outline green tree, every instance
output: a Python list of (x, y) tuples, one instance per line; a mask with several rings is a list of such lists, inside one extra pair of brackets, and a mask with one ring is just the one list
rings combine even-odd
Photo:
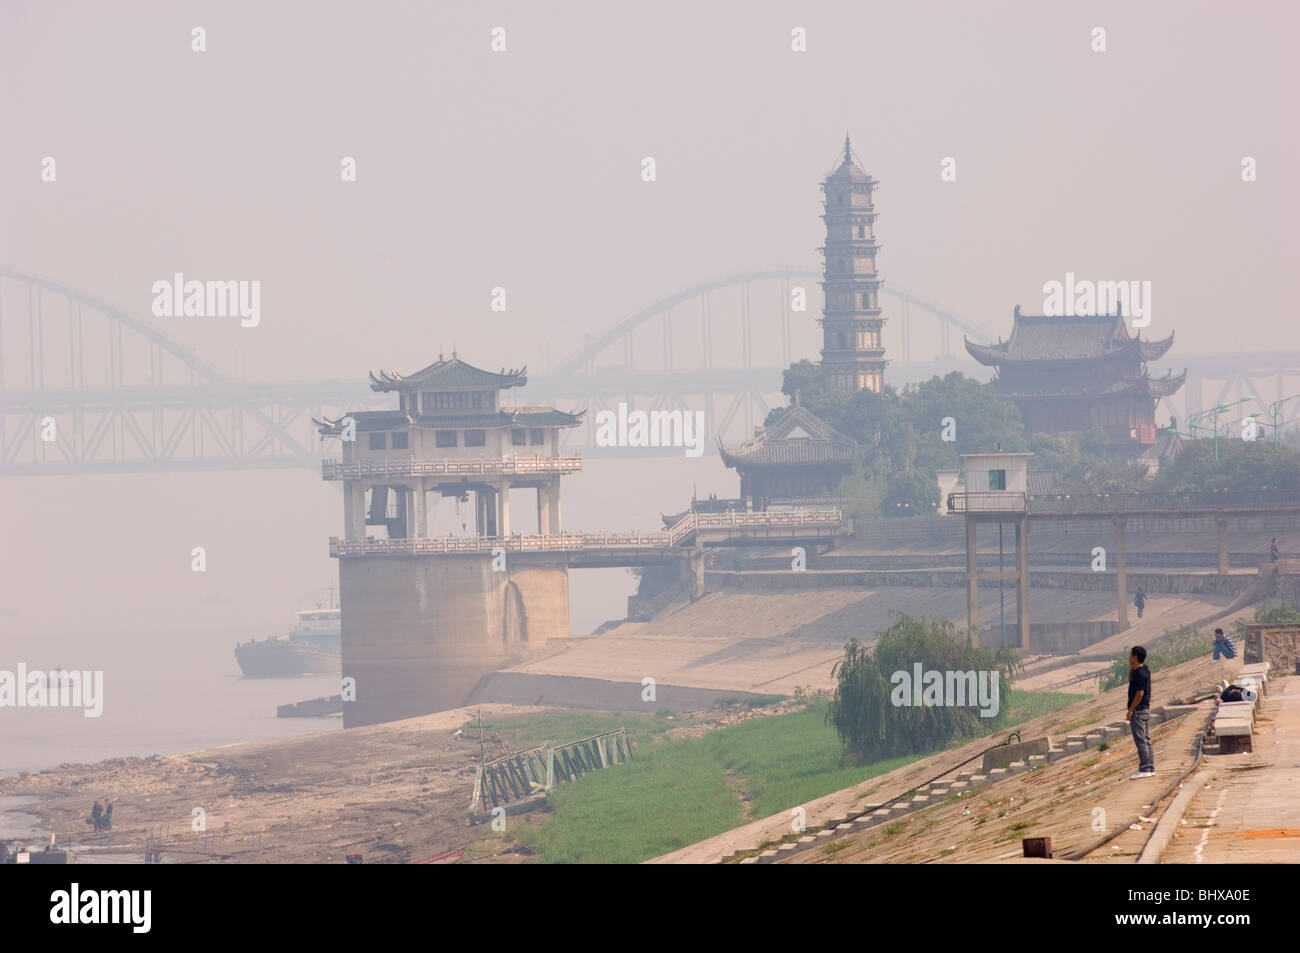
[[(1286, 603), (1265, 603), (1256, 607), (1252, 624), (1274, 625), (1300, 622), (1300, 612)], [(1247, 621), (1239, 619), (1233, 623), (1233, 633), (1238, 644), (1239, 653), (1244, 651), (1244, 642), (1249, 633)]]
[[(991, 451), (1000, 446), (1007, 451), (1024, 451), (1027, 447), (1023, 421), (1017, 407), (1000, 396), (991, 384), (980, 382), (954, 371), (943, 377), (936, 376), (921, 383), (905, 387), (901, 397), (903, 417), (912, 425), (917, 441), (916, 466), (929, 470), (958, 466), (960, 453)], [(951, 426), (947, 428), (954, 440), (945, 440), (945, 421), (950, 420)]]
[(1058, 480), (1070, 493), (1115, 493), (1146, 488), (1149, 483), (1146, 469), (1128, 458), (1115, 454), (1110, 450), (1107, 437), (1099, 427), (1081, 434), (1034, 434), (1029, 441), (1029, 450), (1035, 454), (1034, 463), (1037, 468), (1050, 469), (1055, 473)]
[(1300, 452), (1284, 445), (1275, 446), (1263, 441), (1246, 441), (1219, 437), (1217, 462), (1213, 439), (1184, 440), (1182, 452), (1172, 461), (1162, 466), (1156, 478), (1157, 488), (1173, 490), (1218, 490), (1248, 492), (1264, 489), (1300, 490)]
[(849, 756), (868, 761), (935, 749), (954, 739), (980, 736), (996, 730), (1006, 723), (1006, 707), (1001, 705), (996, 716), (984, 718), (976, 706), (895, 705), (893, 701), (894, 673), (903, 672), (910, 680), (915, 664), (920, 663), (923, 671), (997, 673), (1000, 698), (1005, 699), (1015, 677), (1023, 670), (1017, 652), (1009, 647), (997, 649), (970, 646), (951, 621), (923, 616), (913, 618), (897, 612), (894, 624), (878, 634), (872, 650), (854, 638), (846, 646), (844, 658), (833, 668), (836, 688), (827, 710), (827, 723), (834, 726)]
[(801, 402), (814, 401), (826, 393), (822, 372), (820, 366), (805, 358), (793, 364), (783, 372), (782, 391), (792, 404), (798, 391)]
[(916, 469), (892, 475), (888, 480), (882, 506), (882, 515), (893, 517), (929, 515), (933, 514), (940, 503), (940, 489), (934, 476)]

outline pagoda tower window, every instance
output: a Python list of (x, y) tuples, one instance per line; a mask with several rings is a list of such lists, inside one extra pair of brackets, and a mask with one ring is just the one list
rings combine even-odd
[(529, 428), (529, 440), (532, 445), (544, 445), (545, 441), (545, 432), (543, 428)]
[(395, 450), (404, 450), (409, 449), (409, 434), (405, 431), (393, 432), (391, 436), (391, 448)]
[(511, 435), (511, 442), (513, 446), (527, 446), (527, 431), (523, 428), (513, 428)]
[(370, 450), (383, 450), (387, 449), (386, 432), (373, 432), (369, 434), (369, 443), (368, 445)]
[(453, 430), (441, 430), (436, 431), (435, 444), (436, 448), (450, 448), (458, 446), (457, 437), (457, 431)]
[(486, 431), (482, 429), (472, 429), (464, 431), (465, 437), (465, 441), (464, 445), (467, 447), (482, 447), (486, 445)]

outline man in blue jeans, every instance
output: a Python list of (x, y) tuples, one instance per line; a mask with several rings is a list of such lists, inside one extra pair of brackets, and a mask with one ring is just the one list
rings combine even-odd
[(1236, 657), (1235, 644), (1231, 638), (1225, 634), (1223, 628), (1215, 628), (1215, 635), (1212, 661), (1218, 661), (1221, 655), (1226, 658), (1231, 659)]
[(1130, 677), (1126, 718), (1130, 722), (1132, 734), (1139, 758), (1139, 770), (1129, 778), (1138, 779), (1155, 777), (1153, 752), (1149, 734), (1149, 724), (1151, 685), (1151, 673), (1144, 663), (1147, 653), (1144, 647), (1137, 645), (1132, 647), (1129, 659)]

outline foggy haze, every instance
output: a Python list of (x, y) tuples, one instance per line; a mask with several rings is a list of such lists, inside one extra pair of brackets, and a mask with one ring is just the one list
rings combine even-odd
[[(1297, 127), (1277, 106), (1297, 41), (1295, 9), (1279, 4), (808, 3), (727, 5), (210, 3), (0, 3), (0, 263), (54, 277), (148, 320), (239, 381), (362, 379), (372, 369), (409, 373), (452, 351), (481, 368), (526, 366), (537, 377), (646, 304), (701, 281), (771, 265), (821, 269), (821, 181), (850, 135), (867, 172), (876, 178), (883, 279), (941, 303), (995, 337), (1009, 333), (1013, 305), (1038, 312), (1044, 282), (1065, 276), (1151, 280), (1155, 293), (1150, 337), (1178, 336), (1159, 374), (1188, 354), (1289, 348), (1291, 276), (1297, 256)], [(6, 537), (0, 627), (15, 631), (207, 631), (229, 640), (270, 635), (338, 579), (325, 540), (341, 531), (341, 495), (309, 469), (6, 479), (0, 509)], [(577, 529), (659, 529), (659, 513), (681, 511), (693, 490), (735, 496), (737, 476), (712, 457), (594, 460), (566, 483), (565, 526)], [(150, 317), (151, 284), (174, 274), (262, 281), (261, 322)], [(574, 632), (622, 615), (631, 577), (616, 570), (573, 573)], [(796, 316), (794, 357), (816, 358), (821, 291), (810, 282), (809, 312)], [(938, 351), (934, 321), (916, 321), (911, 348), (918, 361)], [(1089, 51), (1089, 30), (1102, 24), (1109, 36), (1104, 56)], [(885, 346), (897, 361), (896, 320), (887, 300)], [(191, 573), (189, 551), (205, 545), (210, 571)], [(508, 53), (489, 51), (492, 27), (508, 29)], [(58, 159), (58, 183), (40, 181), (42, 157)], [(792, 27), (807, 29), (808, 53), (790, 52)], [(339, 182), (342, 157), (356, 157), (357, 182)], [(494, 286), (508, 288), (508, 311), (488, 309)], [(1258, 182), (1241, 182), (1242, 157), (1257, 158)], [(207, 53), (190, 51), (192, 27), (207, 29)], [(770, 336), (754, 343), (769, 365), (780, 354)], [(641, 181), (642, 157), (656, 158), (657, 182)], [(957, 181), (940, 181), (942, 158), (956, 158)], [(8, 354), (5, 371), (25, 374), (25, 354)], [(967, 374), (980, 370), (953, 341)]]

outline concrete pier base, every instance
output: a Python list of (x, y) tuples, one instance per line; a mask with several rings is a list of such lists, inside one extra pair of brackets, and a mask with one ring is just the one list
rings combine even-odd
[(355, 701), (344, 696), (344, 728), (390, 721), (460, 707), (484, 674), (520, 660), (552, 639), (569, 637), (568, 569), (565, 556), (510, 553), (505, 571), (493, 571), (493, 556), (446, 555), (345, 558), (339, 559), (342, 626), (342, 677), (355, 679)]

